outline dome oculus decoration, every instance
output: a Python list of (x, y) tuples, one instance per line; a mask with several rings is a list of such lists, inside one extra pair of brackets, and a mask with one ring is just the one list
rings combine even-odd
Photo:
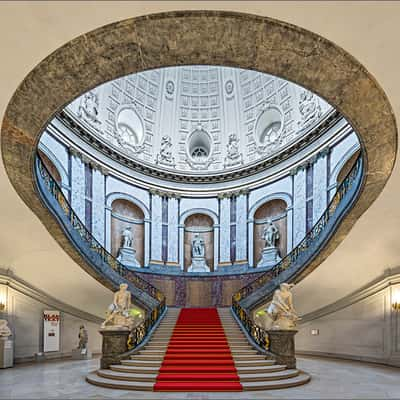
[(332, 107), (316, 95), (297, 85), (274, 76), (259, 72), (228, 67), (194, 65), (162, 68), (133, 74), (104, 84), (86, 93), (67, 106), (62, 115), (71, 119), (102, 144), (98, 147), (112, 149), (106, 153), (122, 162), (124, 157), (158, 174), (164, 170), (169, 174), (182, 175), (195, 177), (206, 172), (207, 176), (218, 176), (222, 174), (251, 168), (261, 162), (278, 157), (281, 153), (290, 154), (290, 149), (297, 151), (299, 143), (315, 131), (319, 124), (334, 112)]

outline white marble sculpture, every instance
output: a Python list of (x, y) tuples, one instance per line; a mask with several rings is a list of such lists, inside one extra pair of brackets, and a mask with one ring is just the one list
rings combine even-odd
[(81, 350), (87, 349), (88, 339), (88, 335), (87, 331), (84, 326), (85, 325), (81, 325), (79, 330), (78, 339), (79, 337), (78, 349)]
[(136, 251), (133, 246), (134, 240), (134, 235), (131, 227), (127, 225), (121, 233), (122, 239), (121, 241), (122, 245), (119, 250), (117, 260), (127, 267), (139, 268), (140, 265), (136, 258)]
[(169, 166), (174, 166), (175, 164), (171, 149), (172, 147), (172, 140), (170, 136), (164, 135), (161, 140), (160, 152), (157, 156), (156, 160), (157, 164), (163, 164)]
[(129, 290), (127, 284), (122, 283), (119, 290), (114, 294), (113, 303), (109, 307), (107, 312), (107, 316), (105, 320), (100, 327), (103, 329), (113, 329), (117, 330), (122, 329), (127, 329), (131, 330), (133, 328), (135, 321), (130, 315), (131, 305), (131, 294)]
[(3, 319), (0, 319), (0, 337), (6, 338), (12, 335), (12, 333), (9, 327), (8, 326), (8, 321)]
[(302, 118), (302, 120), (298, 122), (301, 127), (305, 127), (311, 124), (320, 118), (322, 113), (320, 105), (318, 104), (318, 100), (316, 96), (311, 92), (303, 90), (300, 96), (299, 106), (299, 110)]
[(188, 272), (211, 272), (206, 262), (205, 255), (205, 246), (204, 239), (197, 232), (192, 239), (192, 262), (189, 268), (188, 267)]
[(243, 159), (242, 155), (239, 151), (239, 140), (236, 134), (233, 133), (229, 135), (229, 137), (227, 147), (227, 155), (225, 159), (225, 163), (224, 166), (226, 167), (230, 167), (243, 164)]
[(265, 245), (262, 251), (261, 258), (257, 266), (257, 267), (268, 268), (272, 267), (278, 263), (281, 259), (279, 255), (279, 251), (277, 247), (277, 243), (280, 237), (279, 228), (272, 222), (271, 218), (267, 218), (267, 224), (263, 231), (262, 237), (265, 241)]
[(291, 330), (295, 329), (297, 321), (300, 319), (297, 314), (293, 306), (293, 301), (292, 296), (291, 289), (294, 285), (292, 284), (282, 283), (279, 288), (274, 292), (272, 301), (267, 308), (266, 312), (272, 320), (272, 324), (271, 329), (276, 330)]
[(91, 91), (85, 93), (83, 97), (80, 105), (78, 111), (78, 117), (79, 117), (97, 129), (101, 123), (98, 119), (98, 114), (99, 102), (97, 94)]

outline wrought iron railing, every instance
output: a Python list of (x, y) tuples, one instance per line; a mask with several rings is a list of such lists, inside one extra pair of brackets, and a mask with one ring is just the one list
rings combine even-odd
[(315, 251), (313, 246), (322, 236), (326, 231), (329, 222), (336, 217), (335, 212), (342, 203), (346, 195), (355, 183), (361, 183), (360, 175), (362, 164), (362, 156), (360, 154), (348, 174), (338, 188), (325, 211), (310, 231), (306, 235), (302, 241), (286, 256), (277, 264), (273, 268), (266, 272), (234, 294), (232, 298), (232, 308), (244, 328), (248, 333), (260, 347), (267, 349), (269, 341), (267, 332), (256, 324), (250, 316), (247, 310), (241, 306), (240, 302), (246, 298), (251, 294), (282, 274), (282, 272), (287, 271), (290, 267), (295, 265), (299, 258), (304, 256), (311, 250)]
[(91, 252), (100, 257), (103, 262), (125, 279), (157, 301), (157, 305), (152, 308), (148, 316), (131, 334), (131, 340), (134, 346), (138, 345), (144, 338), (155, 323), (162, 314), (166, 306), (164, 294), (159, 290), (133, 272), (129, 270), (104, 248), (100, 242), (96, 240), (92, 234), (76, 214), (62, 191), (62, 189), (46, 167), (38, 153), (37, 156), (37, 167), (41, 180), (51, 196), (56, 200), (69, 222), (71, 228), (78, 233), (81, 238), (88, 246)]

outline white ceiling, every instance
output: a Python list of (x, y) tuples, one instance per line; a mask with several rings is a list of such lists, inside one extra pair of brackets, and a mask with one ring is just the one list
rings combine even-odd
[[(400, 3), (390, 2), (326, 2), (322, 1), (298, 2), (232, 2), (224, 1), (170, 2), (166, 1), (140, 2), (11, 2), (0, 2), (0, 47), (2, 51), (0, 67), (0, 115), (2, 119), (8, 102), (16, 88), (30, 70), (40, 61), (57, 48), (77, 36), (95, 28), (117, 20), (149, 13), (182, 9), (215, 9), (247, 12), (277, 18), (313, 31), (336, 43), (357, 58), (375, 77), (387, 94), (398, 120), (400, 119), (400, 55), (398, 51), (398, 39), (400, 35)], [(111, 299), (111, 293), (89, 276), (68, 257), (42, 226), (40, 222), (19, 198), (11, 186), (1, 163), (0, 170), (0, 190), (1, 196), (0, 219), (0, 266), (12, 268), (17, 275), (63, 301), (86, 311), (101, 315)], [(385, 268), (400, 265), (400, 209), (398, 200), (400, 195), (400, 175), (397, 163), (388, 184), (379, 198), (357, 223), (345, 240), (331, 256), (296, 288), (295, 296), (299, 312), (307, 312), (336, 300), (370, 281), (382, 273)]]

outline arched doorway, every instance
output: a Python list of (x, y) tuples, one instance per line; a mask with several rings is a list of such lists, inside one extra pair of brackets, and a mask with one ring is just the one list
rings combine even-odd
[(214, 242), (213, 221), (211, 217), (205, 214), (198, 213), (188, 216), (184, 223), (184, 271), (187, 271), (189, 266), (191, 265), (192, 252), (191, 245), (194, 235), (198, 233), (203, 238), (205, 245), (205, 254), (206, 262), (211, 272), (214, 271)]
[(287, 218), (286, 213), (287, 205), (285, 201), (281, 199), (275, 199), (268, 201), (259, 207), (254, 214), (254, 251), (254, 264), (256, 266), (260, 259), (262, 250), (264, 248), (265, 242), (262, 236), (268, 218), (270, 218), (277, 227), (280, 233), (280, 237), (277, 243), (277, 246), (279, 250), (279, 255), (283, 258), (287, 253)]
[(112, 202), (111, 225), (111, 252), (114, 257), (118, 257), (118, 252), (121, 246), (122, 232), (126, 227), (130, 227), (133, 234), (133, 247), (136, 251), (136, 258), (140, 265), (144, 266), (144, 213), (136, 204), (124, 199), (117, 199)]

